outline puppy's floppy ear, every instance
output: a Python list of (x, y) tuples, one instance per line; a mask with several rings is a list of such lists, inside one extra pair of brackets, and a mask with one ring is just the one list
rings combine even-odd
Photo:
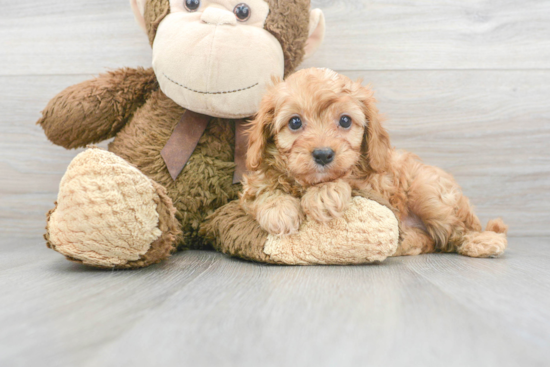
[(366, 87), (360, 86), (358, 92), (358, 97), (363, 105), (363, 111), (367, 120), (367, 127), (365, 131), (362, 149), (368, 160), (368, 164), (373, 171), (378, 172), (384, 172), (389, 168), (389, 164), (391, 145), (389, 135), (382, 125), (379, 113), (375, 103), (376, 103), (372, 90)]
[(275, 107), (274, 100), (271, 93), (267, 93), (262, 100), (259, 111), (254, 120), (250, 123), (248, 131), (248, 147), (246, 164), (249, 171), (257, 171), (264, 159), (268, 141), (271, 135), (271, 128), (275, 113)]

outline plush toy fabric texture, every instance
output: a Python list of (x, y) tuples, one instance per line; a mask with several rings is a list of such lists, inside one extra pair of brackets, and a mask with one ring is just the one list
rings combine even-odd
[(152, 69), (136, 68), (123, 68), (103, 74), (98, 77), (69, 87), (50, 100), (37, 123), (43, 128), (49, 140), (53, 143), (69, 149), (82, 147), (114, 137), (132, 118), (135, 112), (150, 96), (152, 92), (158, 88), (156, 77)]
[[(122, 69), (102, 75), (97, 78), (68, 88), (53, 99), (43, 112), (43, 116), (38, 123), (43, 127), (48, 138), (53, 142), (68, 148), (81, 147), (116, 135), (115, 139), (109, 146), (109, 150), (139, 169), (144, 175), (164, 187), (176, 210), (176, 216), (185, 235), (180, 237), (177, 245), (180, 249), (205, 247), (206, 243), (198, 234), (201, 222), (219, 207), (238, 197), (240, 185), (233, 185), (233, 174), (235, 166), (233, 162), (235, 127), (234, 120), (212, 118), (189, 161), (177, 179), (173, 180), (160, 153), (167, 142), (185, 110), (160, 91), (152, 69), (133, 69)], [(75, 120), (79, 125), (67, 123)]]
[(201, 231), (204, 236), (212, 241), (218, 251), (248, 260), (275, 264), (298, 265), (314, 265), (331, 264), (336, 265), (363, 264), (381, 261), (394, 254), (398, 248), (400, 241), (399, 223), (396, 214), (386, 201), (378, 196), (366, 191), (356, 191), (352, 202), (342, 217), (325, 223), (306, 220), (296, 234), (279, 236), (269, 235), (243, 209), (238, 202), (233, 202), (221, 208), (208, 218)]
[[(172, 4), (172, 11), (159, 26), (153, 46), (153, 68), (158, 78), (161, 90), (177, 103), (198, 113), (210, 116), (228, 118), (247, 118), (255, 114), (262, 96), (261, 90), (265, 90), (274, 77), (282, 78), (284, 74), (284, 54), (280, 43), (272, 34), (263, 28), (269, 12), (268, 4), (263, 0), (249, 0), (249, 5), (256, 5), (250, 19), (245, 22), (239, 22), (233, 13), (213, 7), (205, 9), (203, 13), (189, 13), (183, 8), (183, 4)], [(245, 62), (247, 67), (235, 67)], [(235, 43), (234, 40), (247, 40)]]
[[(48, 245), (73, 260), (100, 267), (133, 267), (149, 265), (165, 257), (175, 249), (173, 245), (179, 230), (170, 201), (162, 187), (152, 181), (137, 169), (116, 155), (99, 149), (89, 149), (76, 157), (71, 163), (61, 182), (57, 208), (50, 213), (48, 220)], [(106, 240), (110, 243), (109, 247), (101, 246)]]
[(146, 29), (150, 44), (153, 45), (156, 35), (158, 27), (161, 21), (169, 14), (170, 10), (170, 4), (169, 0), (155, 0), (151, 1), (147, 1), (143, 7), (144, 11), (143, 17), (146, 25)]
[(360, 197), (355, 197), (343, 216), (326, 223), (319, 223), (307, 219), (296, 234), (288, 236), (269, 236), (264, 247), (264, 252), (273, 260), (280, 263), (300, 265), (317, 264), (359, 264), (382, 261), (395, 252), (398, 246), (399, 232), (398, 220), (391, 210), (373, 201)]
[(174, 182), (160, 153), (185, 110), (167, 97), (158, 89), (134, 115), (132, 121), (119, 132), (116, 138), (109, 146), (109, 150), (121, 157), (136, 167), (148, 177), (165, 188), (176, 209), (176, 217), (180, 222), (184, 235), (178, 245), (179, 249), (194, 248), (201, 248), (207, 245), (198, 232), (204, 219), (218, 208), (237, 198), (241, 185), (233, 185), (235, 121), (223, 119), (212, 119), (208, 125), (195, 150), (184, 169)]
[(293, 72), (303, 61), (305, 54), (305, 48), (309, 32), (309, 16), (310, 0), (293, 0), (289, 1), (273, 0), (266, 0), (272, 10), (272, 15), (267, 19), (265, 27), (269, 32), (273, 34), (282, 45), (285, 58), (285, 77)]

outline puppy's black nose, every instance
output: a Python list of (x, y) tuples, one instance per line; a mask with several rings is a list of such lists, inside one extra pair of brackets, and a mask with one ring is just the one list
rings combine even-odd
[(322, 148), (320, 149), (315, 149), (312, 154), (316, 163), (320, 165), (326, 165), (330, 163), (334, 160), (335, 153), (332, 149), (328, 148)]

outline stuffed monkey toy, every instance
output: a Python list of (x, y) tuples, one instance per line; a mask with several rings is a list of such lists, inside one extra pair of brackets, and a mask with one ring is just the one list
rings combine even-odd
[[(243, 213), (237, 202), (247, 145), (243, 122), (256, 113), (264, 90), (273, 77), (285, 77), (320, 46), (324, 33), (324, 18), (320, 9), (311, 10), (309, 0), (142, 0), (130, 0), (136, 19), (146, 32), (153, 50), (153, 68), (122, 68), (66, 89), (49, 102), (38, 122), (49, 140), (68, 149), (83, 147), (114, 137), (107, 151), (92, 147), (75, 157), (61, 181), (56, 207), (48, 213), (46, 239), (48, 246), (72, 260), (95, 267), (125, 269), (144, 267), (167, 258), (176, 250), (205, 248), (211, 246), (224, 253), (256, 261), (285, 264), (358, 263), (384, 259), (397, 249), (398, 228), (397, 219), (390, 209), (368, 198), (369, 193), (358, 193), (360, 205), (353, 207), (344, 219), (362, 224), (352, 237), (338, 236), (332, 246), (318, 247), (318, 236), (342, 231), (342, 225), (319, 229), (315, 225), (282, 242), (263, 233), (256, 223)], [(385, 234), (381, 240), (368, 231), (373, 219), (379, 231)], [(308, 242), (301, 252), (295, 248)]]

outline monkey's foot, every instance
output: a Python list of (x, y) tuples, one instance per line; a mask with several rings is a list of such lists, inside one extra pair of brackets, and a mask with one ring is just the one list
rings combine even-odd
[(383, 260), (392, 255), (397, 249), (400, 235), (398, 221), (391, 209), (373, 200), (356, 195), (340, 217), (327, 222), (320, 223), (311, 219), (305, 219), (298, 232), (290, 235), (270, 235), (261, 229), (257, 222), (245, 213), (236, 200), (221, 208), (210, 217), (202, 228), (203, 234), (212, 241), (215, 248), (224, 253), (250, 260), (277, 264), (300, 265), (333, 264), (337, 265), (370, 263)]
[(46, 240), (49, 247), (64, 255), (70, 260), (97, 267), (126, 269), (144, 267), (167, 258), (175, 249), (176, 237), (179, 233), (179, 224), (175, 217), (175, 209), (164, 188), (153, 181), (123, 159), (112, 153), (93, 147), (74, 158), (61, 181), (56, 207), (48, 213)]
[(269, 236), (264, 247), (264, 252), (274, 261), (287, 264), (303, 265), (318, 264), (361, 264), (382, 261), (393, 254), (398, 247), (399, 233), (398, 221), (393, 212), (386, 207), (366, 198), (356, 196), (340, 218), (335, 218), (328, 222), (322, 223), (312, 220), (307, 220), (296, 234), (288, 236)]

